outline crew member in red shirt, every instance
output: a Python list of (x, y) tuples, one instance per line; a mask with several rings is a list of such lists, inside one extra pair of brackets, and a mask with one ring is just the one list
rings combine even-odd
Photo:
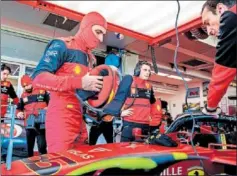
[(7, 80), (8, 77), (11, 73), (11, 69), (6, 64), (2, 64), (1, 67), (1, 118), (4, 118), (7, 111), (8, 102), (9, 96), (12, 100), (13, 98), (13, 104), (17, 104), (19, 100), (13, 87), (10, 81)]
[(27, 129), (28, 121), (29, 116), (33, 115), (35, 118), (39, 118), (39, 114), (41, 110), (45, 109), (46, 111), (49, 100), (49, 95), (45, 90), (39, 89), (34, 89), (32, 86), (32, 82), (31, 78), (27, 75), (24, 75), (21, 79), (21, 86), (23, 87), (24, 91), (21, 97), (17, 107), (17, 117), (20, 119), (25, 119), (26, 132), (27, 142), (28, 157), (30, 157), (34, 155), (34, 150), (35, 138), (37, 138), (37, 140), (38, 150), (40, 154), (46, 154), (47, 152), (46, 148), (47, 148), (45, 136), (45, 128), (41, 128), (39, 123), (35, 124), (35, 129)]
[(134, 128), (140, 128), (143, 135), (147, 135), (150, 131), (150, 126), (153, 122), (153, 126), (158, 126), (160, 122), (161, 116), (159, 106), (160, 102), (156, 101), (153, 90), (151, 84), (147, 81), (151, 74), (151, 66), (148, 62), (144, 61), (139, 61), (136, 66), (134, 70), (134, 74), (133, 81), (131, 85), (131, 90), (125, 102), (123, 110), (121, 116), (123, 119), (123, 127), (121, 137), (121, 142), (132, 141), (134, 140), (133, 131)]

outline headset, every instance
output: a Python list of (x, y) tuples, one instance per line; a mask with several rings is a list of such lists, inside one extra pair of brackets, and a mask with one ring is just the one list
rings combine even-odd
[(1, 71), (8, 70), (10, 74), (11, 72), (11, 68), (4, 63), (2, 63), (1, 66)]
[[(141, 69), (142, 65), (148, 65), (152, 68), (151, 64), (146, 61), (139, 61), (136, 65), (134, 71), (134, 76), (138, 77), (139, 76), (140, 76)], [(148, 76), (151, 76), (151, 72), (150, 75)]]

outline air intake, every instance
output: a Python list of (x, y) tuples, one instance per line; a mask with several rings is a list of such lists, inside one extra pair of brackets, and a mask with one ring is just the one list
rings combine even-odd
[(80, 23), (73, 20), (68, 19), (61, 16), (60, 16), (50, 13), (47, 17), (43, 23), (43, 24), (48, 25), (52, 27), (54, 27), (65, 30), (70, 32), (73, 29)]
[(208, 64), (207, 63), (196, 59), (193, 59), (188, 61), (182, 62), (182, 63), (186, 65), (194, 67), (199, 66), (204, 64)]
[(210, 73), (211, 71), (207, 69), (200, 69), (200, 70), (205, 72)]
[(198, 28), (194, 28), (189, 31), (185, 32), (184, 35), (190, 40), (196, 40), (198, 39), (203, 40), (208, 38), (207, 30), (205, 26), (202, 26)]

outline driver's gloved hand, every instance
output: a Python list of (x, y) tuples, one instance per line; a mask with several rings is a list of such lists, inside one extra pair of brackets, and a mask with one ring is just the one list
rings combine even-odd
[(210, 115), (220, 115), (222, 111), (219, 107), (215, 108), (210, 108), (206, 105), (208, 104), (206, 104), (202, 111), (203, 114)]
[(154, 135), (150, 136), (147, 140), (146, 143), (159, 145), (169, 147), (177, 147), (178, 145), (177, 143), (168, 136), (164, 134), (156, 134), (158, 135)]

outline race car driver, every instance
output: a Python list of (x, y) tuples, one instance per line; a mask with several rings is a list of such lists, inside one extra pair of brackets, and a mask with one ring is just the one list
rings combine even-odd
[(4, 118), (7, 111), (8, 99), (9, 97), (13, 99), (13, 104), (17, 104), (19, 100), (13, 87), (10, 81), (7, 80), (7, 78), (11, 73), (11, 69), (6, 64), (2, 64), (1, 67), (1, 118)]
[(34, 89), (32, 86), (32, 82), (31, 78), (27, 75), (23, 75), (21, 79), (21, 86), (23, 87), (24, 91), (17, 106), (17, 118), (21, 119), (25, 119), (27, 145), (28, 157), (30, 157), (34, 155), (34, 149), (35, 139), (37, 136), (37, 142), (38, 150), (40, 154), (46, 154), (47, 152), (46, 148), (47, 148), (45, 136), (45, 130), (44, 128), (40, 128), (39, 124), (36, 124), (35, 129), (27, 129), (27, 121), (30, 115), (34, 115), (37, 119), (39, 115), (41, 109), (46, 109), (49, 101), (49, 95), (45, 90), (39, 89)]
[(147, 81), (151, 74), (151, 66), (148, 62), (144, 61), (139, 61), (136, 66), (134, 70), (134, 74), (133, 81), (131, 87), (131, 91), (125, 102), (122, 113), (121, 112), (121, 117), (123, 117), (123, 127), (121, 137), (121, 142), (134, 141), (133, 130), (135, 128), (140, 128), (143, 135), (147, 135), (150, 131), (150, 126), (157, 126), (157, 130), (161, 119), (160, 102), (156, 101), (152, 87)]
[(217, 50), (215, 60), (214, 67), (212, 73), (212, 78), (208, 88), (207, 106), (203, 110), (203, 114), (220, 114), (222, 109), (217, 108), (220, 101), (226, 92), (230, 84), (234, 79), (236, 75), (236, 46), (237, 40), (236, 36), (237, 28), (237, 15), (229, 10), (230, 8), (237, 4), (235, 0), (207, 0), (203, 6), (201, 13), (203, 23), (207, 28), (208, 34), (214, 36), (218, 37), (218, 43), (216, 47)]
[(58, 152), (66, 150), (73, 147), (75, 141), (78, 143), (84, 143), (87, 137), (87, 133), (85, 123), (83, 122), (81, 105), (75, 95), (75, 90), (79, 89), (98, 92), (101, 90), (103, 82), (103, 76), (90, 76), (88, 73), (89, 69), (93, 64), (93, 56), (90, 51), (95, 48), (103, 41), (103, 37), (107, 29), (107, 22), (103, 16), (96, 12), (91, 12), (84, 16), (80, 24), (80, 28), (76, 35), (71, 37), (52, 40), (48, 45), (33, 75), (33, 87), (38, 88), (43, 88), (50, 91), (50, 100), (46, 117), (46, 137), (48, 149), (48, 152)]

